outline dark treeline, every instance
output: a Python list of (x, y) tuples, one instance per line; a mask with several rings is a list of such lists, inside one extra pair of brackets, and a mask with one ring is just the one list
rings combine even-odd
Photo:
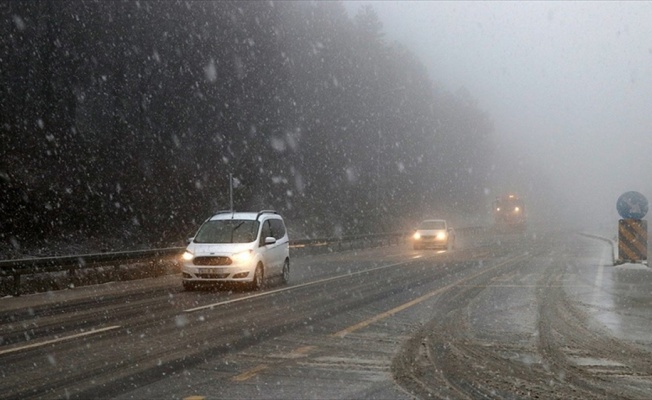
[(4, 243), (18, 244), (65, 237), (117, 237), (140, 246), (179, 242), (213, 211), (229, 208), (229, 172), (236, 178), (235, 205), (238, 210), (276, 209), (283, 213), (294, 235), (330, 235), (402, 230), (411, 222), (445, 205), (467, 213), (484, 206), (484, 189), (490, 164), (490, 121), (467, 94), (441, 91), (431, 82), (423, 65), (406, 48), (386, 41), (377, 16), (371, 7), (364, 7), (352, 18), (339, 2), (31, 1), (1, 2), (0, 86), (0, 227)]

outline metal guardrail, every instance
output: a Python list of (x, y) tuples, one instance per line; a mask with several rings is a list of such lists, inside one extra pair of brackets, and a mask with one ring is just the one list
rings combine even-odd
[(599, 235), (583, 232), (578, 232), (578, 234), (587, 237), (599, 240), (608, 243), (611, 247), (612, 264), (617, 266), (618, 254), (618, 245), (616, 241)]
[[(0, 277), (13, 277), (13, 296), (20, 296), (21, 275), (35, 274), (40, 273), (67, 271), (70, 276), (74, 277), (77, 270), (98, 267), (113, 262), (131, 262), (175, 257), (181, 255), (186, 247), (172, 247), (160, 249), (102, 253), (65, 256), (44, 257), (8, 260), (0, 260)], [(335, 238), (322, 238), (290, 240), (290, 247), (296, 249), (311, 247), (336, 247), (341, 250), (345, 243), (352, 244), (358, 242), (386, 240), (388, 244), (392, 242), (398, 242), (409, 233), (403, 232), (394, 233), (350, 236)]]
[[(21, 275), (35, 274), (39, 273), (67, 271), (70, 276), (74, 277), (77, 270), (99, 267), (112, 262), (128, 262), (169, 258), (181, 255), (186, 247), (173, 247), (160, 249), (102, 253), (65, 256), (45, 257), (9, 260), (0, 260), (0, 277), (13, 277), (13, 296), (20, 296)], [(296, 251), (303, 248), (326, 248), (338, 250), (354, 249), (357, 245), (361, 248), (382, 245), (383, 242), (390, 246), (393, 242), (397, 244), (409, 236), (412, 232), (387, 233), (325, 238), (302, 239), (290, 240), (290, 248)], [(471, 233), (482, 228), (476, 227), (458, 229), (455, 231)]]
[(347, 243), (350, 244), (349, 249), (357, 243), (359, 243), (385, 241), (388, 245), (392, 243), (399, 243), (401, 239), (406, 238), (411, 232), (396, 232), (394, 233), (371, 234), (367, 235), (354, 235), (336, 238), (322, 238), (306, 239), (290, 240), (290, 248), (298, 249), (308, 247), (310, 248), (327, 246), (331, 248), (335, 247), (339, 250), (343, 249)]
[(180, 254), (186, 248), (182, 247), (177, 248), (167, 248), (163, 249), (87, 254), (68, 256), (62, 256), (7, 260), (0, 260), (0, 277), (12, 276), (14, 285), (14, 296), (20, 296), (21, 275), (35, 274), (40, 273), (51, 272), (68, 271), (69, 276), (73, 277), (78, 269), (95, 268), (106, 263), (118, 261), (122, 262), (129, 261), (138, 261), (159, 258), (171, 257)]

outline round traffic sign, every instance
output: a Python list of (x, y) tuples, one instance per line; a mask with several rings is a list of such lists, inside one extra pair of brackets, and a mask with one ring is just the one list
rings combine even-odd
[(622, 194), (617, 201), (617, 210), (621, 217), (625, 219), (642, 219), (646, 214), (648, 210), (648, 201), (642, 194), (636, 191), (630, 191)]

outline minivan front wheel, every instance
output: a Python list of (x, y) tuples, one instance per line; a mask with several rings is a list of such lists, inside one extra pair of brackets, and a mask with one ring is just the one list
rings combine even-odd
[(259, 263), (256, 268), (254, 275), (253, 281), (251, 283), (251, 289), (254, 290), (258, 290), (262, 289), (264, 277), (264, 272), (262, 264)]

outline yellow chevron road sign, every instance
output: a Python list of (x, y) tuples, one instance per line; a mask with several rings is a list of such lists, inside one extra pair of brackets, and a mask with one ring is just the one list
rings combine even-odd
[(627, 262), (641, 262), (647, 260), (647, 249), (648, 245), (647, 236), (647, 221), (639, 219), (619, 219), (619, 226), (618, 246), (619, 254), (616, 264), (621, 264)]

